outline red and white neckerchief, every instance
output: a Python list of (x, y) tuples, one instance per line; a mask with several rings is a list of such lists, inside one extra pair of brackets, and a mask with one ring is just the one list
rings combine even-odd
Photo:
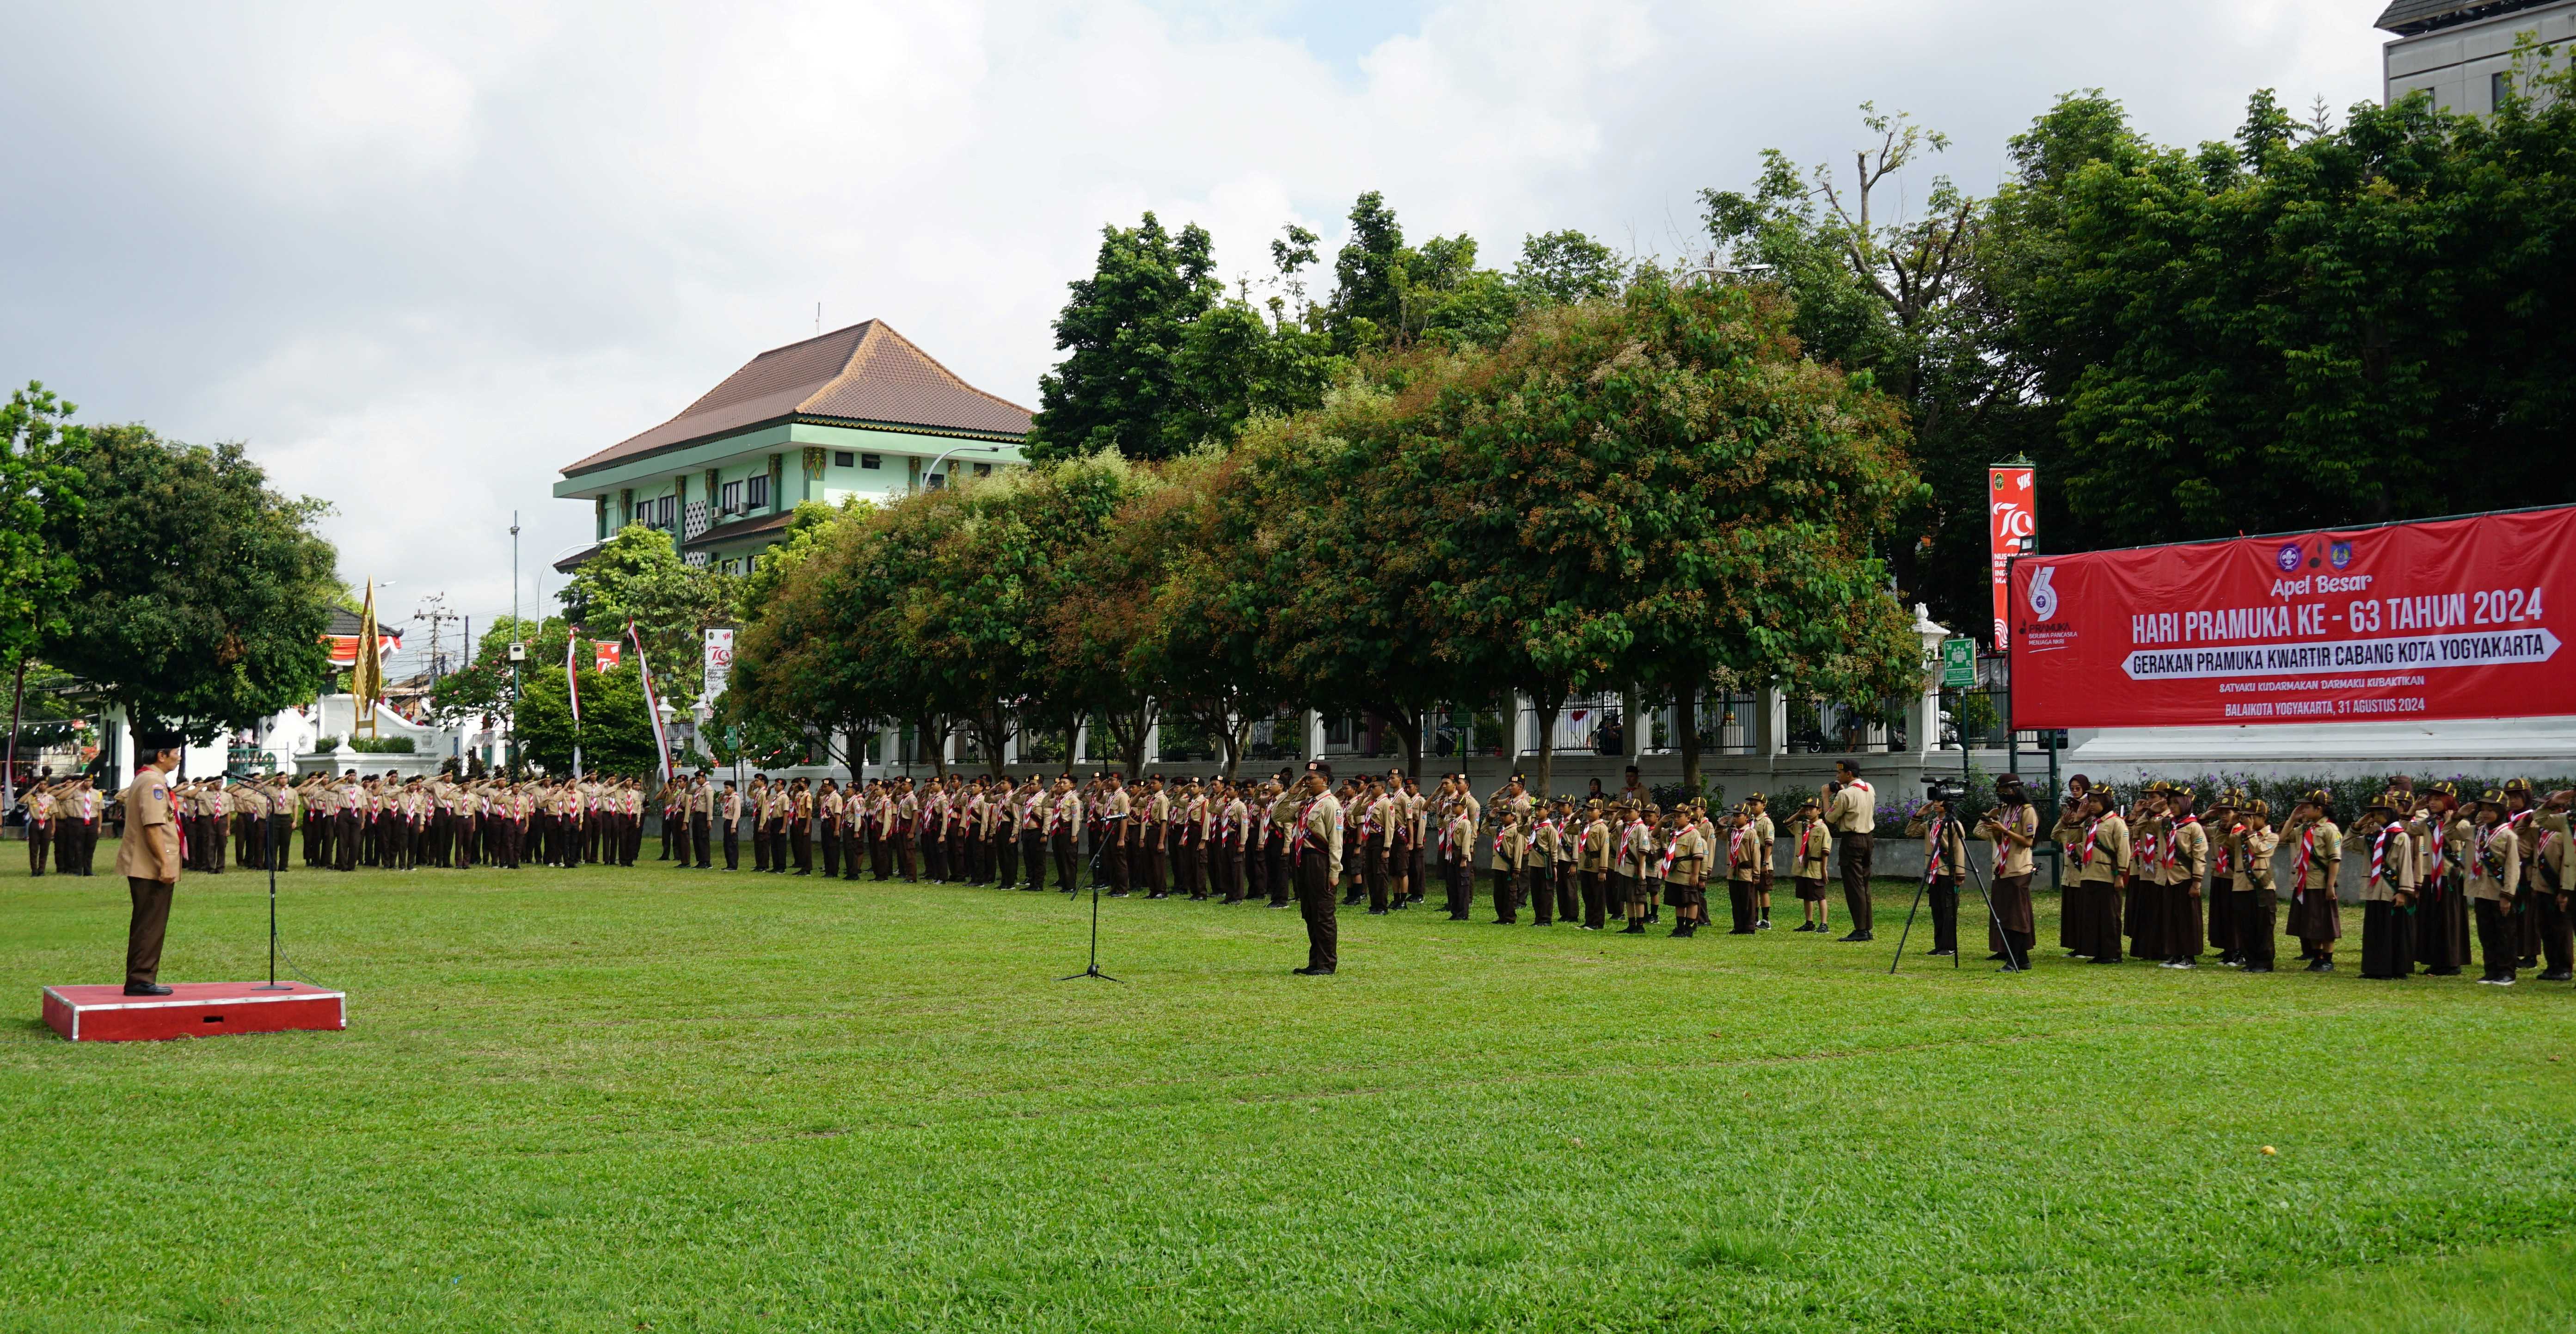
[(1294, 827), (1288, 836), (1287, 851), (1293, 854), (1301, 850), (1308, 834), (1308, 817), (1317, 798), (1311, 797), (1300, 803)]
[(2147, 865), (2157, 865), (2160, 840), (2159, 834), (2151, 832), (2141, 839), (2133, 850), (2136, 860), (2140, 863)]
[[(1738, 825), (1730, 831), (1728, 845), (1729, 866), (1732, 867), (1742, 863), (1741, 855), (1744, 842), (1750, 831), (1748, 826)], [(1803, 858), (1806, 842), (1806, 835), (1802, 832), (1800, 840), (1800, 853)]]
[(2372, 842), (2368, 877), (2371, 882), (2385, 882), (2384, 872), (2385, 850), (2391, 836), (2401, 833), (2400, 826), (2391, 821), (2382, 825)]
[(2223, 842), (2213, 851), (2212, 862), (2212, 871), (2214, 876), (2225, 876), (2230, 874), (2231, 860), (2230, 848), (2233, 840), (2242, 836), (2244, 827), (2240, 824), (2229, 827), (2228, 836), (2229, 842)]
[(2172, 831), (2167, 836), (2164, 846), (2162, 864), (2169, 872), (2177, 865), (2177, 855), (2180, 841), (2178, 835), (2181, 828), (2198, 824), (2197, 816), (2185, 815), (2174, 822)]
[(2097, 819), (2087, 823), (2079, 857), (2079, 865), (2089, 868), (2094, 860), (2098, 827), (2101, 821)]
[(2316, 825), (2312, 822), (2303, 827), (2300, 845), (2293, 867), (2293, 903), (2304, 903), (2304, 881), (2312, 856)]
[(1810, 839), (1819, 822), (1810, 820), (1800, 824), (1797, 848), (1797, 859), (1802, 863), (1807, 860), (1810, 846)]
[(1671, 868), (1677, 857), (1681, 841), (1677, 835), (1667, 846), (1660, 860), (1657, 870), (1657, 878), (1668, 879)]
[(2447, 873), (2447, 836), (2440, 820), (2438, 816), (2433, 822), (2428, 840), (2425, 872), (2428, 880), (2439, 878)]

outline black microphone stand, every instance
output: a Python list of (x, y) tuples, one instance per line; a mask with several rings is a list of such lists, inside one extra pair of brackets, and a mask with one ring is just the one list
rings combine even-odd
[(274, 826), (263, 816), (263, 839), (268, 875), (268, 979), (266, 984), (254, 989), (264, 991), (291, 991), (293, 987), (277, 983), (276, 968), (278, 949), (277, 902), (277, 870), (278, 854), (273, 836)]
[(1123, 981), (1101, 971), (1098, 966), (1099, 909), (1100, 900), (1099, 865), (1106, 843), (1096, 848), (1088, 868), (1091, 896), (1090, 959), (1086, 971), (1056, 979), (1060, 981), (1089, 978), (1114, 982)]

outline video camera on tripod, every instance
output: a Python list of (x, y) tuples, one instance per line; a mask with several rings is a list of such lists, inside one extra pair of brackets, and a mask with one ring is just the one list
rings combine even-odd
[(1938, 777), (1928, 777), (1923, 780), (1927, 801), (1942, 803), (1946, 808), (1955, 812), (1968, 796), (1968, 786), (1964, 780), (1956, 777), (1942, 776)]

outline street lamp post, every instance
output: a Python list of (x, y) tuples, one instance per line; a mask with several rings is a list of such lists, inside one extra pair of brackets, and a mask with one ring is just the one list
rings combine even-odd
[(926, 486), (930, 478), (943, 476), (939, 470), (949, 459), (961, 452), (976, 451), (999, 454), (1006, 447), (999, 445), (965, 445), (952, 448), (935, 457), (932, 465), (924, 471), (924, 480)]

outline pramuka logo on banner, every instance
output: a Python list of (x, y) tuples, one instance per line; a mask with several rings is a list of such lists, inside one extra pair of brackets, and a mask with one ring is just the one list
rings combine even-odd
[(2044, 652), (2066, 648), (2075, 641), (2077, 633), (2070, 623), (2059, 618), (2061, 597), (2053, 581), (2058, 566), (2041, 566), (2034, 572), (2024, 597), (2035, 621), (2022, 627), (2021, 636), (2030, 652)]

